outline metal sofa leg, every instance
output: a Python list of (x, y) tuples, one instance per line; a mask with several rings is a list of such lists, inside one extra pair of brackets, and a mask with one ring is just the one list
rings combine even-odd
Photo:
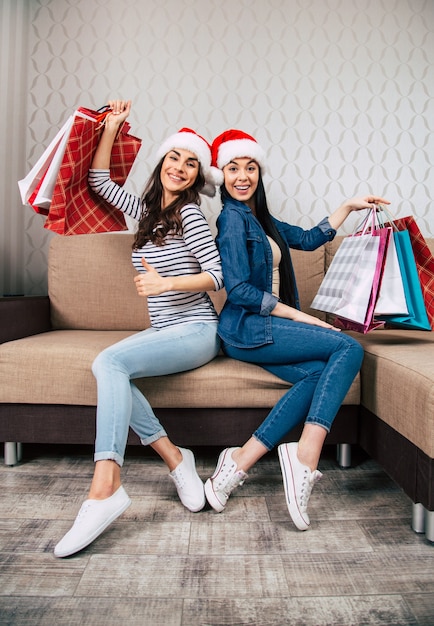
[(4, 442), (4, 464), (10, 466), (16, 465), (20, 461), (22, 457), (22, 444), (18, 442)]
[(434, 511), (430, 511), (426, 510), (425, 513), (425, 535), (427, 540), (433, 543), (434, 543)]
[(420, 503), (412, 503), (412, 522), (411, 526), (413, 531), (420, 534), (425, 533), (425, 507)]
[(419, 533), (425, 533), (427, 540), (434, 543), (434, 511), (430, 511), (425, 508), (422, 504), (418, 503), (412, 503), (412, 528), (414, 532)]
[(351, 444), (337, 444), (337, 461), (340, 467), (345, 468), (349, 468), (351, 465)]

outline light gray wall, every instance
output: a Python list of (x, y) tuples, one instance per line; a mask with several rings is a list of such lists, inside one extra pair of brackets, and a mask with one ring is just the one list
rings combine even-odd
[[(390, 199), (396, 216), (414, 214), (424, 235), (434, 236), (431, 200), (434, 194), (433, 172), (434, 2), (430, 0), (231, 0), (145, 0), (0, 0), (1, 36), (1, 195), (1, 292), (45, 293), (46, 289), (46, 256), (51, 233), (43, 228), (44, 219), (20, 203), (16, 181), (30, 169), (68, 115), (78, 106), (97, 108), (113, 96), (133, 99), (132, 132), (143, 138), (143, 145), (127, 185), (139, 193), (155, 162), (153, 156), (162, 139), (182, 126), (191, 126), (209, 139), (230, 127), (240, 128), (256, 136), (268, 153), (269, 173), (265, 179), (270, 205), (276, 216), (308, 228), (334, 209), (344, 197), (376, 191)], [(217, 198), (203, 202), (213, 230), (220, 205)], [(351, 217), (342, 232), (349, 232), (356, 224)]]

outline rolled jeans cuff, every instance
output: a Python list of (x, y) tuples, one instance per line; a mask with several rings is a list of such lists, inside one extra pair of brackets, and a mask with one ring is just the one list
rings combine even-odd
[(331, 427), (331, 425), (327, 422), (326, 421), (316, 417), (310, 417), (308, 416), (305, 421), (305, 424), (308, 424), (318, 426), (324, 428), (329, 434)]
[(168, 435), (167, 434), (164, 429), (161, 429), (160, 431), (148, 437), (141, 439), (141, 442), (143, 446), (147, 446), (153, 443), (162, 437), (166, 437)]
[(111, 452), (99, 452), (94, 454), (94, 462), (106, 460), (112, 460), (116, 462), (120, 467), (122, 467), (124, 462), (124, 458), (120, 455), (114, 452), (110, 451)]

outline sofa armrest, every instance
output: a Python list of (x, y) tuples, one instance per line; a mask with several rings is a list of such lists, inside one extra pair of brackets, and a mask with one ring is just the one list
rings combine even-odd
[(37, 334), (51, 330), (50, 311), (50, 302), (48, 296), (20, 296), (16, 297), (0, 297), (0, 344), (6, 342)]

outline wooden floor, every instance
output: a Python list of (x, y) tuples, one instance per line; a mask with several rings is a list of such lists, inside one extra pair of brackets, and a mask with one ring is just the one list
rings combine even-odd
[[(308, 532), (297, 531), (287, 513), (277, 455), (271, 454), (254, 467), (245, 485), (234, 492), (225, 511), (219, 515), (208, 509), (194, 515), (182, 507), (162, 463), (155, 457), (138, 450), (129, 451), (123, 474), (123, 483), (134, 504), (89, 548), (66, 560), (53, 557), (53, 547), (68, 530), (86, 494), (93, 468), (90, 449), (29, 447), (19, 467), (0, 467), (0, 625), (179, 626), (388, 625), (434, 625), (434, 546), (410, 530), (410, 502), (377, 465), (356, 450), (354, 467), (343, 471), (334, 464), (334, 450), (326, 447), (320, 467), (325, 476), (314, 488), (309, 507), (312, 526)], [(196, 451), (198, 471), (205, 480), (213, 471), (218, 451)]]

